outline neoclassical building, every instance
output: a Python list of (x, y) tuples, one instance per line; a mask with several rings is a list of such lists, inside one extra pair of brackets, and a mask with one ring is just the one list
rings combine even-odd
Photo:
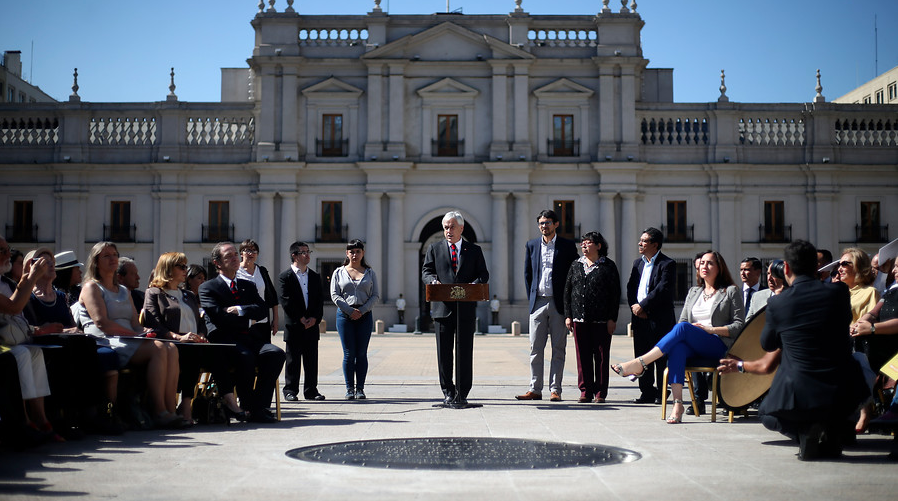
[(183, 249), (194, 263), (206, 261), (214, 241), (254, 238), (261, 248), (260, 262), (275, 271), (289, 266), (288, 245), (297, 239), (311, 243), (315, 268), (326, 274), (341, 263), (348, 238), (367, 241), (366, 257), (379, 276), (382, 302), (374, 313), (389, 324), (396, 321), (395, 301), (401, 292), (408, 301), (408, 318), (427, 315), (420, 279), (421, 256), (429, 243), (441, 238), (440, 219), (447, 210), (459, 208), (466, 218), (465, 237), (483, 246), (491, 273), (491, 293), (501, 299), (500, 322), (520, 321), (527, 330), (527, 302), (523, 279), (525, 241), (537, 236), (536, 213), (553, 207), (562, 218), (561, 233), (573, 237), (590, 230), (602, 231), (625, 283), (642, 229), (653, 225), (665, 232), (664, 252), (678, 260), (681, 295), (693, 282), (692, 255), (709, 247), (720, 250), (734, 270), (743, 257), (777, 258), (786, 242), (801, 238), (835, 251), (854, 244), (873, 252), (894, 236), (898, 215), (898, 106), (828, 103), (810, 74), (808, 103), (736, 103), (728, 100), (722, 73), (719, 100), (705, 103), (673, 103), (672, 69), (649, 68), (639, 40), (644, 23), (634, 3), (603, 1), (594, 14), (554, 16), (530, 15), (517, 0), (511, 13), (492, 15), (389, 15), (377, 2), (365, 15), (311, 16), (294, 11), (293, 2), (262, 2), (251, 24), (256, 33), (248, 68), (222, 70), (222, 103), (179, 102), (173, 72), (171, 92), (164, 101), (145, 103), (82, 103), (75, 90), (67, 102), (0, 105), (0, 206), (6, 210), (6, 235), (18, 248), (47, 243), (58, 249), (74, 249), (83, 260), (93, 243), (107, 238), (116, 241), (122, 254), (135, 257), (145, 278), (161, 252)]

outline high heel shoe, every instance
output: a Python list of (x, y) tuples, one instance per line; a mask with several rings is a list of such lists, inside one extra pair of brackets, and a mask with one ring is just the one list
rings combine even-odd
[(249, 419), (246, 411), (242, 410), (238, 412), (233, 410), (228, 406), (224, 406), (225, 415), (229, 418), (234, 418), (241, 422), (245, 422)]
[[(676, 424), (682, 422), (682, 417), (683, 413), (676, 414), (676, 404), (684, 405), (682, 399), (674, 399), (674, 404), (671, 415), (665, 420), (669, 424)], [(685, 406), (683, 409), (685, 410)]]
[(624, 374), (623, 371), (622, 364), (614, 364), (609, 367), (614, 371), (614, 372), (622, 377), (628, 377), (631, 381), (635, 381), (638, 378), (642, 377), (646, 372), (648, 368), (641, 356), (636, 359), (641, 363), (643, 369), (640, 373), (628, 374)]

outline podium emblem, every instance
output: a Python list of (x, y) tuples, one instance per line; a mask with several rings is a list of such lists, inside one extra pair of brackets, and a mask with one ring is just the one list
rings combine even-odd
[(451, 287), (450, 296), (451, 300), (461, 300), (465, 299), (467, 295), (466, 291), (463, 287), (457, 286)]

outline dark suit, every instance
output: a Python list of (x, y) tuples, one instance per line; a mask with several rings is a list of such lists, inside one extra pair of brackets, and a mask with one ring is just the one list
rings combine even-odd
[(782, 359), (768, 394), (764, 399), (759, 410), (762, 421), (767, 428), (791, 436), (802, 433), (814, 422), (824, 423), (831, 430), (837, 433), (849, 417), (870, 394), (859, 365), (851, 354), (849, 327), (852, 318), (848, 288), (842, 284), (825, 284), (810, 277), (797, 277), (790, 287), (769, 299), (766, 308), (766, 321), (761, 336), (761, 345), (767, 352), (782, 348)]
[[(475, 329), (476, 302), (432, 302), (431, 309), (435, 324), (440, 384), (444, 395), (458, 402), (465, 402), (472, 385), (473, 334)], [(458, 272), (453, 272), (448, 243), (444, 240), (433, 244), (427, 250), (422, 269), (422, 279), (425, 285), (438, 281), (445, 284), (454, 283), (488, 283), (489, 274), (481, 248), (475, 244), (462, 240), (458, 244), (461, 248), (458, 252)], [(458, 337), (458, 373), (453, 384), (453, 355), (456, 334)]]
[[(269, 343), (265, 343), (252, 337), (249, 333), (250, 320), (262, 320), (268, 317), (268, 308), (258, 293), (254, 283), (240, 279), (236, 279), (240, 301), (233, 295), (223, 277), (219, 276), (200, 285), (199, 292), (201, 305), (205, 311), (205, 318), (209, 341), (217, 343), (236, 343), (237, 353), (230, 362), (235, 369), (236, 386), (242, 409), (252, 411), (267, 408), (271, 405), (275, 384), (283, 366), (285, 358), (284, 351)], [(241, 305), (244, 311), (242, 316), (227, 313), (227, 307)], [(256, 377), (256, 369), (258, 369), (258, 384), (253, 384)]]
[(577, 248), (573, 241), (557, 236), (554, 243), (554, 254), (551, 266), (551, 288), (548, 292), (551, 297), (551, 305), (546, 298), (539, 295), (539, 286), (542, 279), (542, 237), (530, 240), (526, 243), (525, 266), (524, 270), (525, 284), (528, 292), (530, 317), (529, 326), (531, 351), (530, 356), (531, 392), (541, 394), (543, 386), (545, 344), (551, 339), (552, 356), (550, 366), (549, 382), (550, 390), (561, 395), (567, 335), (564, 311), (564, 292), (567, 275), (572, 263), (578, 258)]
[[(319, 327), (323, 314), (323, 299), (322, 284), (319, 274), (307, 267), (309, 305), (306, 304), (301, 286), (292, 266), (279, 275), (278, 297), (286, 318), (284, 333), (286, 348), (285, 385), (283, 392), (297, 394), (302, 364), (305, 368), (305, 379), (303, 387), (303, 395), (307, 398), (311, 398), (319, 394), (317, 387)], [(314, 325), (308, 329), (300, 322), (303, 317), (316, 319)]]
[[(627, 287), (627, 302), (631, 307), (638, 303), (648, 318), (640, 318), (631, 314), (634, 343), (634, 356), (639, 356), (651, 350), (660, 339), (671, 330), (676, 322), (673, 302), (676, 284), (676, 262), (659, 251), (656, 258), (649, 279), (647, 296), (641, 301), (637, 300), (639, 284), (645, 263), (642, 257), (634, 261)], [(645, 375), (638, 380), (642, 399), (653, 399), (660, 396), (660, 386), (667, 359), (663, 358), (649, 365)]]

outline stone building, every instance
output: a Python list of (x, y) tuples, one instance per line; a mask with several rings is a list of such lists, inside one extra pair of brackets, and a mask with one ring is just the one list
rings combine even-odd
[(835, 103), (872, 104), (898, 104), (898, 66), (879, 75), (846, 94), (834, 100)]
[(52, 102), (56, 101), (38, 87), (23, 79), (21, 52), (17, 50), (6, 50), (0, 63), (0, 103), (21, 103)]
[[(256, 35), (248, 68), (222, 70), (222, 103), (179, 102), (173, 81), (167, 100), (150, 103), (84, 103), (74, 93), (67, 103), (0, 106), (0, 204), (7, 209), (7, 231), (22, 248), (46, 242), (58, 249), (75, 249), (82, 260), (93, 243), (106, 238), (118, 242), (121, 254), (135, 256), (145, 277), (160, 253), (179, 248), (195, 263), (207, 258), (214, 241), (254, 237), (261, 249), (260, 262), (275, 271), (287, 268), (289, 244), (297, 239), (311, 242), (314, 267), (326, 274), (341, 263), (348, 238), (367, 241), (366, 258), (379, 275), (382, 301), (374, 313), (389, 324), (396, 320), (394, 302), (401, 292), (408, 300), (408, 318), (427, 315), (420, 279), (421, 256), (430, 242), (441, 238), (440, 219), (447, 210), (459, 208), (466, 217), (465, 237), (483, 246), (491, 273), (491, 292), (502, 301), (501, 322), (521, 321), (526, 331), (527, 303), (523, 281), (524, 243), (537, 236), (536, 213), (552, 207), (562, 216), (561, 233), (573, 237), (590, 230), (602, 231), (625, 282), (642, 228), (656, 225), (667, 235), (663, 251), (678, 260), (680, 298), (693, 281), (692, 255), (707, 248), (719, 249), (734, 270), (743, 257), (778, 258), (785, 243), (802, 237), (833, 251), (858, 244), (871, 252), (888, 240), (898, 220), (898, 114), (895, 106), (827, 103), (818, 76), (816, 97), (811, 74), (808, 103), (735, 103), (728, 100), (722, 74), (720, 99), (706, 103), (674, 103), (671, 69), (648, 68), (639, 39), (644, 22), (633, 3), (613, 6), (606, 0), (598, 13), (558, 16), (530, 15), (518, 0), (512, 13), (493, 15), (388, 15), (378, 4), (366, 15), (300, 16), (289, 2), (268, 2), (251, 21)], [(485, 303), (479, 317), (490, 318)]]

